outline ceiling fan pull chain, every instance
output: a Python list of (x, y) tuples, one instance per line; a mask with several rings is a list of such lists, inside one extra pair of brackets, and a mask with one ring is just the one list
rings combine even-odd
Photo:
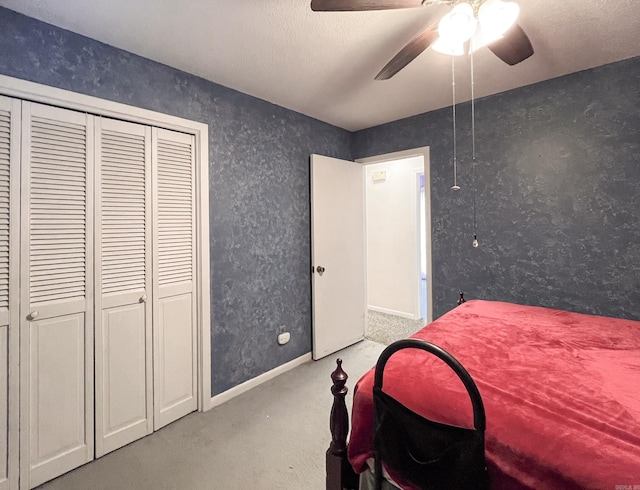
[(457, 150), (456, 127), (456, 105), (455, 82), (455, 60), (454, 56), (451, 56), (452, 62), (452, 87), (453, 101), (452, 105), (453, 127), (453, 158), (454, 180), (454, 184), (450, 189), (456, 191), (460, 190), (460, 186), (457, 185)]
[(474, 162), (472, 171), (473, 201), (473, 232), (474, 232), (472, 244), (473, 247), (476, 248), (480, 245), (477, 238), (477, 231), (476, 208), (476, 196), (475, 181), (475, 177), (476, 167)]
[(474, 74), (474, 60), (473, 53), (470, 53), (470, 60), (471, 82), (471, 97), (472, 119), (472, 176), (473, 198), (473, 229), (474, 237), (471, 245), (476, 249), (479, 245), (477, 238), (477, 230), (476, 207), (476, 181), (475, 177), (476, 167), (475, 131), (475, 97)]
[(474, 70), (474, 58), (473, 53), (470, 54), (471, 88), (471, 97), (472, 119), (472, 161), (475, 166), (476, 155), (475, 142), (475, 101)]

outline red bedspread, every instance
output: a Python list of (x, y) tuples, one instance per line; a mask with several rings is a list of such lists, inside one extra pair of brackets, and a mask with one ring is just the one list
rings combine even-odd
[[(571, 489), (575, 488), (608, 489), (640, 487), (640, 322), (573, 313), (545, 308), (476, 300), (463, 304), (413, 335), (440, 346), (457, 358), (473, 377), (483, 398), (487, 417), (486, 454), (493, 488)], [(384, 390), (413, 410), (435, 420), (472, 427), (471, 406), (463, 386), (440, 360), (426, 353), (411, 349), (395, 354), (385, 367)], [(365, 470), (367, 458), (372, 457), (372, 396), (373, 374), (372, 369), (358, 383), (354, 392), (352, 427), (348, 452), (350, 461), (357, 472)]]

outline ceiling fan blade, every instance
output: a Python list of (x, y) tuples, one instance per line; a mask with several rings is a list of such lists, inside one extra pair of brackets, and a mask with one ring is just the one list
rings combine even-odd
[(505, 34), (504, 37), (487, 46), (496, 56), (509, 65), (514, 65), (520, 63), (534, 54), (534, 50), (528, 37), (522, 28), (518, 24), (514, 24)]
[(311, 9), (314, 11), (359, 11), (378, 10), (397, 9), (419, 7), (423, 5), (423, 0), (311, 0)]
[(376, 76), (375, 80), (386, 80), (392, 77), (406, 66), (431, 45), (438, 37), (438, 23), (434, 23), (415, 37), (403, 48), (396, 54), (392, 60), (388, 62)]

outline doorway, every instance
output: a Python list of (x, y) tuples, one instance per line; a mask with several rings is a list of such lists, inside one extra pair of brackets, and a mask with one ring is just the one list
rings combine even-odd
[(428, 146), (411, 150), (376, 156), (356, 161), (364, 165), (365, 184), (366, 274), (367, 320), (365, 330), (365, 337), (386, 344), (411, 335), (432, 320), (431, 277), (431, 246), (429, 157)]

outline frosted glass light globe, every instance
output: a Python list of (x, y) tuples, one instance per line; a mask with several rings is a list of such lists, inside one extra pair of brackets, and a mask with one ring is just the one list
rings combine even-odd
[(458, 43), (463, 43), (471, 38), (476, 28), (477, 21), (474, 16), (473, 7), (469, 4), (464, 2), (457, 5), (447, 14), (442, 18), (438, 26), (438, 32), (440, 36), (448, 41), (454, 41)]
[(478, 19), (484, 35), (489, 38), (497, 38), (502, 35), (514, 24), (518, 17), (520, 9), (518, 5), (514, 2), (507, 2), (500, 0), (488, 0), (480, 6), (478, 13)]

